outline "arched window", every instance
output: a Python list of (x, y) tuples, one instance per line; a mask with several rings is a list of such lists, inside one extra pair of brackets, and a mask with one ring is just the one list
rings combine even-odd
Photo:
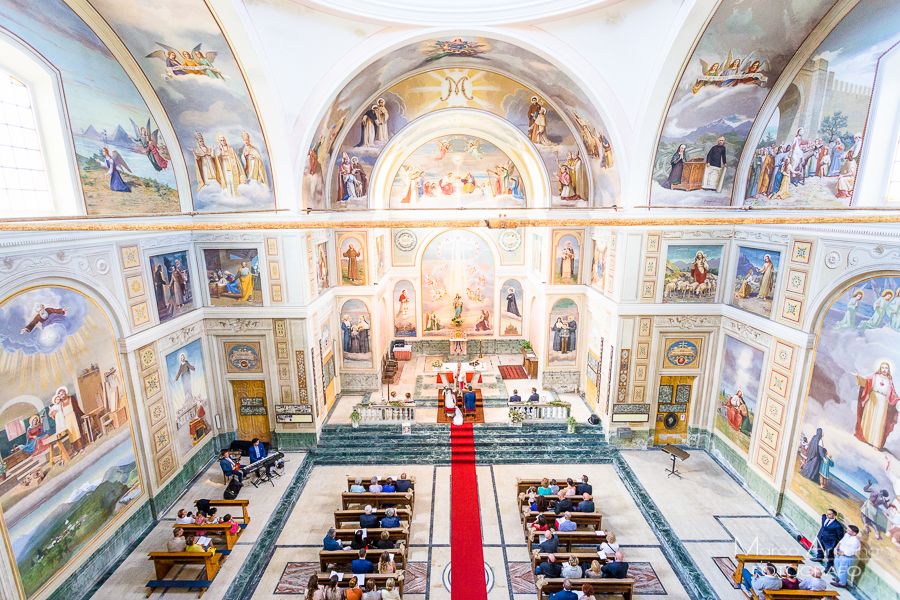
[(33, 212), (53, 211), (53, 207), (41, 152), (37, 125), (29, 91), (26, 85), (8, 73), (0, 70), (0, 214), (8, 214), (26, 205)]

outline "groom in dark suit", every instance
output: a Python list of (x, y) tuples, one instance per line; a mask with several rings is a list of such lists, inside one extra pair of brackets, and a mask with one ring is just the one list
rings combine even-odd
[(834, 568), (835, 548), (840, 540), (844, 533), (844, 526), (836, 519), (837, 515), (835, 509), (829, 509), (822, 515), (821, 520), (822, 525), (816, 537), (817, 552), (816, 561), (825, 564), (825, 573)]

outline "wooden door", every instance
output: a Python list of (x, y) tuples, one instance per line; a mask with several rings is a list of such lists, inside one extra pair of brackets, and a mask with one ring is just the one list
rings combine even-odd
[(271, 443), (271, 439), (265, 382), (253, 380), (231, 380), (237, 424), (237, 436), (239, 440), (248, 441), (258, 437), (263, 442)]
[(695, 378), (691, 376), (661, 376), (659, 381), (658, 394), (658, 405), (654, 441), (655, 445), (676, 444), (688, 444), (688, 418), (693, 388)]

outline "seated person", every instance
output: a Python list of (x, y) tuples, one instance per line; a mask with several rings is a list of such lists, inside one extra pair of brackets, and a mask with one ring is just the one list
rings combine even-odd
[(537, 388), (532, 387), (534, 388), (531, 389), (532, 393), (527, 400), (532, 403), (536, 403), (540, 401), (540, 397), (537, 391)]
[(401, 597), (398, 591), (394, 578), (388, 579), (382, 592), (381, 600), (401, 600)]
[(607, 578), (620, 579), (627, 578), (628, 563), (623, 560), (623, 554), (620, 552), (615, 552), (615, 560), (606, 564), (601, 567), (602, 578)]
[[(331, 576), (325, 590), (325, 600), (344, 600), (344, 595), (342, 590), (337, 587), (339, 582), (337, 574)], [(334, 569), (326, 569), (326, 571), (331, 571)]]
[(519, 403), (521, 402), (521, 398), (518, 394), (518, 392), (515, 388), (512, 395), (509, 398), (508, 402), (511, 403)]
[(573, 587), (571, 582), (566, 578), (563, 585), (563, 590), (551, 595), (549, 600), (578, 600), (578, 595), (573, 591)]
[(583, 475), (581, 479), (581, 483), (576, 486), (576, 495), (580, 496), (586, 493), (591, 495), (593, 494), (592, 487), (588, 482), (588, 475)]
[(390, 553), (384, 553), (381, 554), (378, 565), (378, 574), (393, 574), (396, 570), (396, 565), (394, 561), (390, 559)]
[(822, 577), (823, 573), (821, 567), (811, 567), (809, 574), (810, 576), (801, 581), (798, 589), (812, 591), (825, 591), (827, 587), (827, 584)]
[(206, 547), (202, 546), (197, 543), (197, 537), (189, 534), (185, 536), (185, 552), (201, 552), (214, 551), (214, 549), (210, 544)]
[(394, 493), (396, 490), (396, 488), (391, 477), (388, 477), (384, 486), (382, 486), (382, 493)]
[(167, 542), (166, 551), (169, 552), (184, 552), (186, 547), (186, 540), (183, 535), (184, 531), (180, 526), (173, 529), (173, 538)]
[(585, 568), (586, 565), (583, 565), (583, 578), (599, 579), (602, 578), (602, 570), (601, 563), (597, 560), (593, 560), (589, 567)]
[(550, 510), (550, 501), (547, 496), (537, 496), (535, 502), (531, 505), (530, 510), (538, 512), (546, 512)]
[(405, 395), (404, 399), (404, 403), (409, 404), (415, 403), (414, 402), (411, 393), (407, 392)]
[(343, 549), (340, 541), (336, 539), (336, 531), (333, 527), (328, 530), (327, 534), (323, 540), (323, 550), (328, 551), (338, 551)]
[(549, 554), (547, 561), (542, 562), (535, 570), (535, 575), (543, 575), (547, 578), (559, 578), (562, 570), (562, 567), (557, 562), (554, 554)]
[(566, 488), (564, 489), (566, 497), (572, 497), (576, 496), (576, 490), (574, 482), (572, 478), (568, 478)]
[(536, 501), (537, 493), (537, 489), (533, 486), (529, 486), (525, 493), (527, 496), (529, 505), (534, 505)]
[(387, 549), (393, 549), (395, 546), (394, 542), (390, 540), (390, 533), (387, 531), (382, 531), (379, 540), (375, 544), (375, 548), (384, 550)]
[(344, 593), (345, 600), (361, 600), (363, 592), (359, 586), (357, 577), (351, 577), (348, 583), (348, 587)]
[(558, 499), (551, 504), (552, 507), (557, 515), (558, 515), (567, 511), (573, 511), (575, 508), (571, 500), (565, 496), (564, 490), (560, 490), (557, 494)]
[(531, 529), (538, 531), (545, 531), (549, 530), (549, 525), (544, 515), (540, 513), (537, 518), (531, 525)]
[(577, 557), (573, 554), (562, 568), (561, 577), (568, 579), (580, 579), (582, 576), (582, 569), (579, 565)]
[(217, 508), (211, 507), (205, 514), (204, 520), (205, 524), (219, 524), (219, 519), (217, 516)]
[(582, 501), (578, 503), (576, 508), (577, 512), (590, 513), (595, 512), (595, 505), (588, 492), (584, 492), (582, 495)]
[(569, 531), (577, 531), (577, 525), (573, 520), (570, 512), (565, 512), (562, 519), (557, 519), (556, 523), (558, 530), (562, 532)]
[(597, 552), (605, 556), (610, 555), (614, 555), (619, 549), (619, 545), (616, 540), (616, 535), (610, 531), (606, 531), (606, 541), (599, 545), (597, 549)]
[(362, 478), (357, 477), (353, 485), (352, 484), (349, 491), (352, 493), (362, 493), (366, 492), (365, 486), (361, 485)]
[(358, 558), (352, 561), (351, 566), (351, 572), (354, 574), (368, 574), (373, 572), (373, 565), (370, 561), (366, 559), (366, 548), (361, 548), (359, 551)]
[(371, 579), (367, 579), (365, 583), (365, 590), (362, 595), (362, 600), (381, 600), (382, 596), (381, 593), (377, 590), (375, 581)]
[[(241, 526), (234, 520), (230, 514), (226, 514), (220, 519), (218, 519), (217, 524), (222, 525), (230, 525), (229, 533), (233, 534), (237, 533)], [(224, 532), (215, 532), (210, 535), (215, 542), (223, 545), (227, 545), (227, 539)]]
[(543, 478), (539, 487), (537, 493), (541, 495), (549, 495), (553, 493), (550, 488), (550, 484), (549, 479)]
[(799, 590), (800, 582), (797, 578), (797, 569), (792, 566), (788, 566), (785, 571), (784, 575), (782, 577), (782, 589), (791, 590)]
[(402, 473), (399, 478), (394, 484), (397, 492), (404, 493), (408, 492), (412, 487), (412, 482), (407, 479), (407, 473)]
[(354, 550), (365, 549), (368, 545), (365, 538), (363, 536), (363, 529), (355, 530), (354, 539), (351, 541), (350, 548)]
[[(261, 460), (267, 456), (267, 451), (265, 445), (260, 442), (259, 438), (253, 438), (249, 451), (249, 454), (251, 463)], [(275, 470), (275, 465), (269, 465), (268, 470), (270, 474)], [(257, 476), (261, 476), (259, 470), (256, 470)]]
[(193, 512), (187, 512), (184, 508), (178, 511), (175, 523), (179, 525), (188, 524), (193, 524)]
[(778, 590), (782, 589), (782, 580), (777, 574), (777, 569), (773, 564), (769, 563), (765, 567), (764, 573), (757, 568), (752, 575), (747, 568), (743, 568), (741, 587), (747, 594), (752, 587), (753, 592), (761, 599), (763, 596), (763, 590)]
[(239, 464), (234, 461), (231, 457), (228, 449), (222, 449), (220, 453), (220, 458), (219, 463), (226, 480), (231, 477), (237, 477), (242, 484), (243, 475), (242, 472), (238, 470)]
[(395, 513), (395, 509), (391, 508), (387, 508), (385, 511), (385, 517), (381, 519), (380, 527), (386, 529), (391, 528), (395, 528), (400, 527), (400, 522), (399, 517), (397, 517)]
[(378, 477), (373, 477), (372, 476), (368, 492), (373, 493), (379, 493), (383, 491), (383, 487), (378, 483)]
[(589, 583), (583, 583), (580, 595), (580, 600), (596, 600), (594, 593), (594, 587)]
[(557, 483), (556, 479), (551, 479), (550, 482), (550, 494), (554, 496), (558, 494), (560, 488), (557, 484)]
[(370, 504), (365, 507), (365, 514), (360, 516), (360, 527), (364, 529), (377, 528), (379, 527), (379, 520), (377, 515), (373, 514), (373, 508)]
[(544, 533), (544, 538), (539, 545), (541, 553), (554, 553), (558, 552), (559, 540), (558, 536), (554, 530), (550, 529)]

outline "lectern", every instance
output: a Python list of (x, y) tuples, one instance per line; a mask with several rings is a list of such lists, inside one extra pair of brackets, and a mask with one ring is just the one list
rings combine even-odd
[(670, 470), (667, 469), (668, 477), (674, 475), (681, 478), (681, 473), (675, 469), (676, 458), (684, 461), (690, 456), (687, 452), (676, 447), (670, 444), (667, 444), (661, 448), (662, 451), (672, 456), (672, 466)]

